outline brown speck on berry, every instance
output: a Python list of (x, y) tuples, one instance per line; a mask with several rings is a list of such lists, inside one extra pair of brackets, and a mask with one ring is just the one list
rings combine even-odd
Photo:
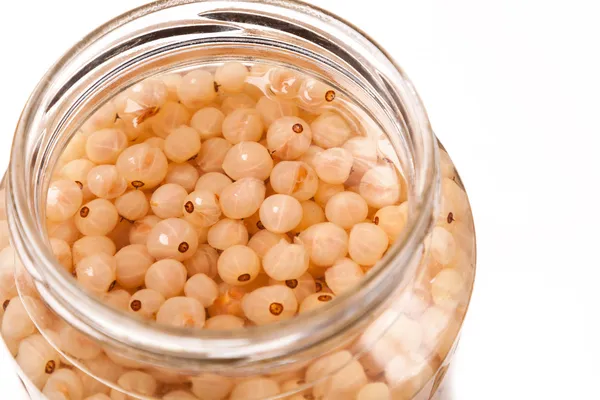
[(80, 213), (79, 213), (82, 218), (86, 218), (89, 214), (89, 210), (90, 211), (88, 207), (83, 207), (80, 209)]
[(108, 290), (109, 291), (113, 290), (117, 283), (116, 279), (115, 281), (112, 282), (109, 287)]
[(276, 316), (278, 316), (283, 312), (284, 308), (282, 304), (274, 302), (269, 305), (269, 309), (270, 313)]
[(219, 90), (220, 85), (216, 82), (213, 83), (215, 92), (218, 92)]
[(452, 212), (450, 212), (447, 217), (447, 223), (450, 224), (455, 221), (454, 217)]
[(379, 223), (379, 218), (377, 215), (374, 219), (374, 221), (373, 221), (375, 225), (378, 225)]
[(265, 228), (261, 221), (258, 221), (256, 224), (257, 228), (261, 230), (265, 229)]
[(292, 129), (295, 133), (299, 134), (303, 132), (304, 129), (302, 125), (303, 124), (297, 123), (293, 125)]
[(318, 296), (318, 300), (322, 302), (327, 302), (332, 300), (332, 297), (330, 295), (326, 294), (324, 295), (322, 295)]
[(134, 311), (136, 312), (140, 310), (142, 306), (142, 304), (140, 300), (133, 300), (130, 305), (130, 308)]
[(178, 246), (178, 250), (180, 253), (184, 253), (188, 251), (189, 249), (189, 244), (187, 242), (183, 242)]
[(144, 186), (145, 184), (143, 182), (136, 180), (131, 183), (132, 187), (135, 187), (133, 188), (138, 189)]
[(316, 292), (321, 292), (323, 289), (323, 287), (321, 283), (317, 281), (315, 283)]
[(80, 181), (76, 181), (74, 182), (78, 185), (81, 190), (83, 189), (83, 185)]
[(325, 95), (325, 99), (327, 102), (331, 102), (335, 99), (336, 95), (334, 91), (332, 90), (328, 90)]
[(286, 280), (285, 282), (286, 286), (292, 289), (296, 288), (298, 285), (298, 280), (296, 279), (292, 279), (290, 280)]
[(192, 214), (194, 210), (194, 206), (193, 202), (189, 201), (186, 204), (185, 202), (184, 208), (186, 212)]
[(237, 279), (240, 282), (247, 282), (249, 281), (251, 277), (250, 274), (246, 274), (248, 273), (240, 275)]
[(10, 303), (10, 299), (8, 299), (4, 301), (2, 307), (4, 311), (5, 311)]
[(56, 367), (56, 364), (54, 360), (51, 360), (47, 362), (45, 366), (45, 373), (48, 374), (52, 374), (54, 371)]

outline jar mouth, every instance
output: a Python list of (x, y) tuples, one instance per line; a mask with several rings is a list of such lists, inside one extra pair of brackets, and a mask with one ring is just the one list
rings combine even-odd
[[(290, 0), (207, 0), (162, 0), (131, 11), (96, 29), (64, 55), (43, 78), (26, 104), (17, 128), (12, 150), (8, 183), (10, 196), (7, 202), (12, 239), (23, 264), (33, 278), (41, 296), (53, 311), (70, 324), (109, 347), (126, 352), (134, 351), (137, 359), (193, 370), (210, 368), (213, 372), (239, 365), (257, 366), (289, 361), (291, 354), (309, 358), (323, 351), (317, 345), (334, 343), (340, 332), (357, 330), (363, 327), (371, 312), (383, 305), (420, 258), (420, 247), (432, 224), (439, 182), (435, 140), (424, 108), (408, 78), (380, 46), (351, 24), (317, 7)], [(57, 133), (66, 119), (61, 101), (81, 99), (72, 93), (79, 81), (87, 80), (86, 93), (97, 93), (108, 78), (90, 75), (109, 72), (101, 67), (111, 57), (118, 58), (118, 52), (137, 51), (143, 36), (149, 43), (168, 45), (177, 35), (194, 36), (190, 39), (199, 41), (208, 34), (214, 45), (216, 37), (221, 46), (250, 40), (276, 43), (282, 51), (294, 52), (302, 48), (325, 50), (328, 55), (321, 61), (345, 66), (347, 80), (361, 78), (367, 93), (384, 105), (395, 131), (404, 133), (410, 167), (409, 216), (404, 233), (354, 291), (341, 295), (317, 312), (304, 314), (283, 322), (228, 332), (203, 330), (195, 331), (149, 324), (111, 308), (85, 292), (58, 264), (48, 247), (43, 224), (43, 202), (48, 178), (47, 169), (53, 146), (58, 146)], [(120, 60), (118, 68), (109, 69), (112, 75), (121, 73), (133, 63)], [(157, 56), (145, 47), (136, 55)], [(153, 69), (165, 61), (156, 56)], [(262, 34), (248, 28), (258, 27), (266, 29)], [(285, 41), (278, 36), (285, 33)]]

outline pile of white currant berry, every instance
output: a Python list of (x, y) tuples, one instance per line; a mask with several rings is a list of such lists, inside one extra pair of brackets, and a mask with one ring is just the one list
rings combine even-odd
[[(101, 296), (118, 290), (128, 299), (127, 311), (167, 325), (214, 329), (231, 329), (276, 322), (319, 307), (358, 283), (369, 268), (376, 264), (402, 229), (406, 215), (400, 173), (378, 153), (373, 139), (359, 136), (342, 116), (325, 108), (319, 115), (308, 112), (335, 101), (335, 92), (320, 81), (301, 78), (291, 71), (276, 69), (267, 72), (267, 94), (253, 99), (246, 82), (250, 72), (246, 66), (232, 62), (219, 66), (214, 75), (203, 69), (183, 75), (168, 75), (144, 80), (117, 96), (89, 119), (64, 153), (56, 179), (49, 186), (46, 211), (53, 250), (63, 266), (72, 272), (82, 287)], [(56, 229), (66, 230), (69, 237), (57, 238)], [(302, 100), (308, 105), (300, 117)]]
[[(52, 250), (58, 261), (86, 291), (130, 315), (159, 324), (196, 329), (231, 330), (278, 322), (320, 308), (342, 293), (353, 290), (402, 233), (407, 219), (406, 184), (390, 153), (382, 150), (388, 139), (366, 128), (369, 124), (343, 95), (321, 81), (292, 70), (260, 64), (226, 63), (217, 67), (149, 77), (122, 92), (98, 109), (83, 125), (67, 145), (52, 176), (46, 202), (47, 232)], [(443, 201), (440, 216), (426, 244), (430, 257), (399, 301), (405, 316), (388, 309), (356, 342), (371, 349), (357, 362), (349, 350), (339, 350), (295, 371), (243, 379), (206, 374), (186, 378), (141, 364), (103, 348), (53, 315), (23, 281), (19, 297), (12, 274), (5, 267), (18, 259), (9, 244), (7, 221), (0, 221), (0, 289), (3, 338), (25, 374), (50, 400), (122, 400), (131, 398), (74, 367), (49, 344), (46, 337), (93, 374), (136, 394), (169, 400), (244, 400), (261, 399), (296, 390), (331, 373), (332, 377), (289, 399), (366, 400), (409, 399), (431, 379), (452, 345), (468, 299), (473, 236), (468, 203), (447, 153), (441, 151)], [(396, 320), (386, 336), (372, 344), (379, 325)]]

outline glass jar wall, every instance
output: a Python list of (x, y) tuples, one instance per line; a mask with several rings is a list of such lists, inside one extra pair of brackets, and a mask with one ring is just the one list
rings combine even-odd
[[(438, 393), (466, 311), (473, 283), (475, 250), (472, 218), (464, 188), (446, 152), (438, 147), (420, 103), (407, 79), (374, 44), (340, 20), (307, 6), (291, 2), (217, 2), (167, 2), (135, 11), (96, 31), (56, 66), (34, 93), (17, 130), (1, 216), (9, 221), (2, 223), (2, 336), (27, 382), (51, 398), (109, 398), (220, 399), (305, 398), (338, 399), (433, 398)], [(192, 70), (214, 71), (225, 62), (237, 61), (249, 68), (242, 88), (222, 87), (210, 104), (225, 114), (244, 107), (257, 110), (263, 125), (258, 142), (274, 122), (264, 104), (285, 104), (313, 129), (316, 119), (332, 114), (352, 127), (350, 136), (330, 146), (334, 133), (324, 134), (321, 146), (346, 148), (354, 155), (353, 174), (342, 184), (345, 191), (359, 191), (365, 172), (379, 167), (395, 171), (404, 194), (387, 207), (380, 194), (372, 197), (366, 220), (386, 232), (390, 246), (376, 265), (360, 261), (361, 282), (345, 293), (328, 287), (326, 273), (332, 263), (308, 271), (318, 283), (307, 289), (323, 307), (276, 324), (259, 326), (240, 311), (240, 303), (252, 290), (220, 284), (219, 296), (207, 309), (208, 317), (231, 313), (242, 320), (245, 330), (195, 330), (167, 327), (136, 317), (132, 298), (139, 289), (120, 280), (92, 296), (70, 274), (76, 253), (73, 245), (85, 232), (71, 219), (47, 222), (46, 205), (48, 187), (60, 179), (79, 182), (87, 202), (98, 196), (76, 177), (79, 170), (65, 167), (71, 161), (89, 160), (89, 154), (81, 153), (95, 125), (114, 105), (116, 118), (101, 128), (117, 128), (126, 134), (129, 147), (142, 141), (160, 142), (171, 123), (160, 117), (170, 108), (185, 108), (178, 123), (193, 126), (192, 118), (208, 104), (191, 104), (177, 88), (153, 109), (118, 110), (120, 98), (151, 79), (175, 86)], [(131, 243), (132, 223), (123, 216), (109, 236), (116, 250)], [(200, 155), (182, 163), (192, 167), (199, 179), (210, 171), (209, 159)], [(242, 221), (251, 238), (265, 228), (259, 221), (249, 216)], [(328, 195), (310, 197), (319, 208), (326, 206)], [(313, 97), (307, 87), (326, 87)], [(68, 245), (63, 253), (50, 237)], [(289, 75), (298, 89), (288, 93)], [(372, 148), (375, 157), (360, 164)], [(215, 139), (234, 140), (216, 131)], [(54, 255), (71, 255), (70, 262)], [(277, 164), (282, 155), (270, 154)], [(275, 116), (286, 112), (278, 105)], [(187, 268), (188, 279), (196, 272)]]

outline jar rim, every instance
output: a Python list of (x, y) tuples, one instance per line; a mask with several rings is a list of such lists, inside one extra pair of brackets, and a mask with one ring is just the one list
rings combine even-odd
[[(372, 39), (352, 24), (318, 7), (293, 0), (161, 0), (130, 11), (99, 27), (70, 49), (45, 75), (27, 102), (16, 130), (9, 170), (9, 223), (15, 248), (28, 272), (32, 275), (43, 298), (54, 311), (73, 326), (103, 343), (122, 350), (135, 349), (141, 357), (151, 360), (168, 356), (175, 365), (195, 366), (198, 360), (205, 365), (229, 367), (241, 364), (275, 362), (284, 356), (289, 356), (291, 347), (297, 353), (334, 339), (339, 333), (350, 329), (363, 321), (370, 311), (384, 303), (394, 284), (399, 282), (408, 264), (430, 229), (439, 187), (436, 142), (424, 108), (409, 79), (391, 57)], [(81, 56), (83, 49), (94, 46), (103, 36), (145, 16), (182, 5), (201, 4), (207, 9), (221, 9), (235, 4), (242, 9), (258, 12), (264, 9), (292, 15), (298, 24), (325, 31), (333, 41), (351, 40), (372, 57), (371, 66), (391, 84), (392, 99), (405, 120), (407, 129), (424, 140), (417, 178), (405, 235), (392, 246), (381, 261), (353, 292), (341, 295), (318, 312), (298, 316), (288, 321), (231, 332), (224, 339), (222, 332), (194, 331), (152, 325), (139, 321), (111, 308), (85, 293), (73, 280), (66, 279), (64, 272), (57, 268), (53, 255), (47, 248), (47, 239), (31, 206), (32, 196), (37, 199), (27, 182), (32, 177), (26, 154), (26, 148), (37, 145), (36, 137), (45, 127), (44, 115), (51, 106), (66, 68)]]

